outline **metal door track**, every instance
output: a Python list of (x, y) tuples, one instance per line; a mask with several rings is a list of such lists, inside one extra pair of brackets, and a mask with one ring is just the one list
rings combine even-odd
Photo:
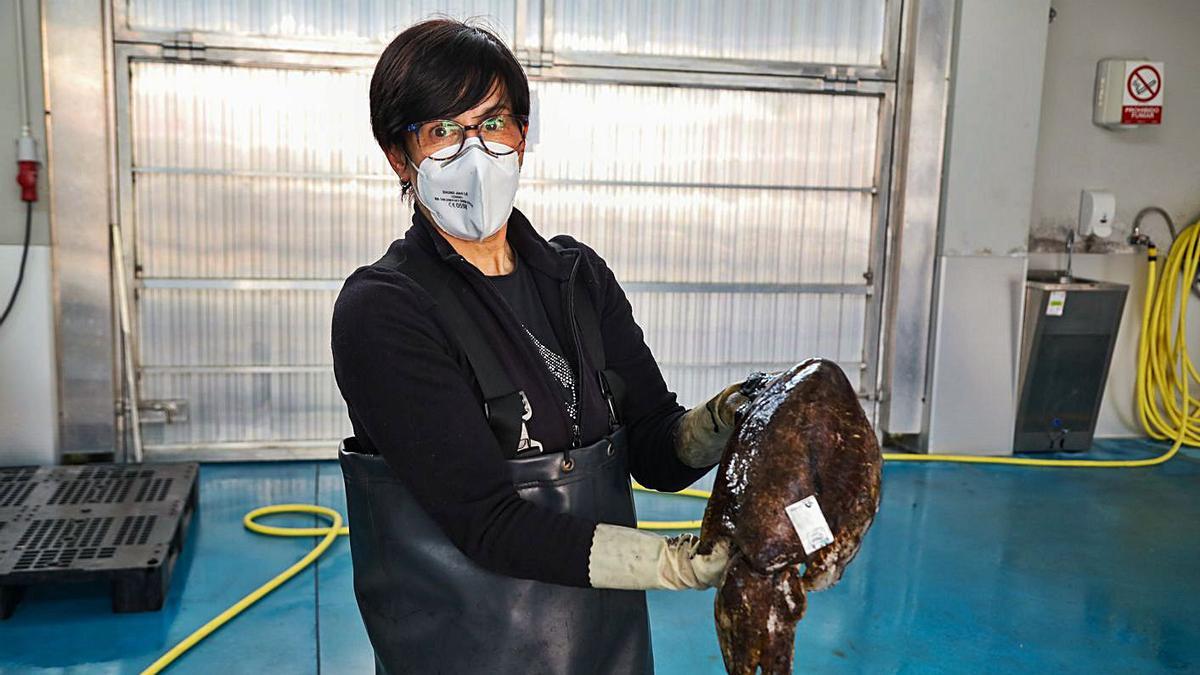
[(197, 463), (124, 465), (102, 464), (71, 467), (30, 467), (0, 468), (0, 619), (9, 619), (28, 585), (104, 579), (110, 581), (114, 612), (132, 612), (162, 609), (175, 562), (181, 550), (197, 500)]

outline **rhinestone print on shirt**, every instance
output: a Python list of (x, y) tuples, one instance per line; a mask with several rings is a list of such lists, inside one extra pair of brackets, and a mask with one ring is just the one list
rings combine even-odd
[(541, 343), (528, 329), (523, 326), (527, 335), (537, 349), (550, 372), (559, 382), (569, 395), (567, 410), (572, 421), (577, 420), (577, 410), (578, 400), (574, 375), (568, 362), (561, 356)]

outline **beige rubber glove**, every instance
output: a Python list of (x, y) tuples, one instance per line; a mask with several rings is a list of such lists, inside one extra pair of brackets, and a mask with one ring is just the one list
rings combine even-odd
[(705, 468), (719, 462), (726, 444), (732, 434), (736, 411), (751, 400), (740, 392), (744, 382), (738, 382), (727, 387), (703, 405), (691, 409), (684, 414), (676, 435), (676, 453), (681, 462), (693, 468)]
[(668, 538), (627, 527), (601, 523), (596, 528), (589, 556), (589, 579), (592, 587), (599, 588), (634, 590), (660, 589), (665, 590), (702, 589), (715, 586), (721, 579), (729, 560), (729, 551), (726, 542), (719, 542), (709, 555), (697, 555), (696, 550), (699, 545), (699, 538), (691, 534)]
[(730, 385), (703, 405), (687, 411), (681, 420), (675, 439), (677, 457), (685, 464), (694, 468), (706, 468), (720, 461), (725, 447), (731, 435), (737, 415), (781, 374), (786, 371), (752, 373), (746, 380)]

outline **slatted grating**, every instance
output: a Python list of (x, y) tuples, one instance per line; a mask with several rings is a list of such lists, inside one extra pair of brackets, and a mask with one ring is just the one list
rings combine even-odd
[(125, 503), (132, 494), (135, 502), (161, 502), (166, 498), (173, 481), (172, 477), (159, 477), (151, 470), (122, 470), (118, 469), (113, 471), (91, 470), (71, 479), (61, 481), (47, 503), (52, 505), (59, 504), (74, 504)]
[(118, 612), (160, 608), (172, 566), (181, 546), (196, 500), (195, 486), (198, 467), (194, 464), (167, 465), (94, 465), (79, 467), (23, 467), (0, 470), (0, 592), (0, 617), (8, 617), (15, 603), (13, 590), (30, 584), (107, 577), (113, 582), (114, 607)]
[(0, 472), (0, 508), (21, 506), (28, 497), (36, 483), (31, 480), (36, 470), (32, 467), (21, 467), (19, 468)]

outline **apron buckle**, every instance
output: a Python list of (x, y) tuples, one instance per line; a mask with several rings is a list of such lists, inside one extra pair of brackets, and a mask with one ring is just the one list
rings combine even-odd
[(603, 369), (596, 372), (601, 393), (606, 402), (609, 415), (609, 420), (610, 430), (616, 428), (619, 423), (614, 395)]

